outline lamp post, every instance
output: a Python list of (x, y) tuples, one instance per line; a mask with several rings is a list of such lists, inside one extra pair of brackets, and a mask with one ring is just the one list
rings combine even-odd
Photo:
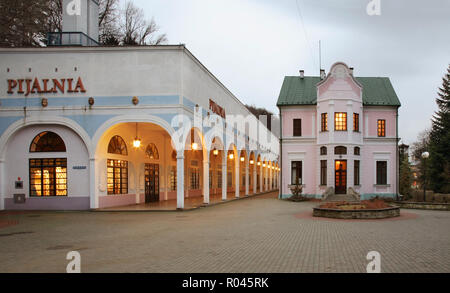
[(429, 156), (429, 152), (424, 152), (423, 151), (422, 156), (424, 163), (423, 169), (424, 175), (423, 173), (424, 179), (423, 186), (424, 184), (423, 200), (425, 203), (426, 199), (426, 161)]

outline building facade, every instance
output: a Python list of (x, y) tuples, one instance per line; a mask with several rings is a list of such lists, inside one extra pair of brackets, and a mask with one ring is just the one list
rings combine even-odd
[(353, 77), (353, 69), (339, 62), (333, 65), (328, 75), (322, 70), (320, 77), (305, 76), (302, 70), (299, 76), (286, 76), (277, 103), (280, 111), (281, 123), (281, 159), (282, 169), (280, 197), (285, 198), (291, 196), (290, 185), (303, 184), (303, 193), (309, 197), (323, 198), (325, 194), (344, 194), (353, 193), (358, 194), (362, 200), (377, 196), (395, 198), (398, 194), (398, 110), (400, 102), (388, 78), (376, 77)]
[(213, 196), (226, 199), (274, 190), (278, 186), (279, 154), (279, 140), (216, 78), (183, 45), (135, 47), (88, 47), (72, 46), (37, 48), (0, 49), (0, 209), (13, 210), (84, 210), (165, 201), (174, 203), (173, 208), (184, 209), (186, 200), (198, 198), (207, 205)]

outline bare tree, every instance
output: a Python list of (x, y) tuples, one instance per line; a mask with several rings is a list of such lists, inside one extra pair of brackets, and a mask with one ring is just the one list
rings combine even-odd
[(44, 42), (46, 35), (48, 24), (48, 16), (50, 15), (49, 0), (37, 0), (33, 1), (21, 0), (0, 0), (0, 45), (3, 46), (13, 47), (34, 46), (41, 46)]
[[(62, 17), (63, 11), (62, 0), (0, 0), (0, 46), (16, 47), (31, 46), (45, 46), (46, 42), (47, 32), (58, 32), (62, 31)], [(156, 24), (153, 18), (149, 21), (145, 19), (143, 9), (136, 7), (131, 1), (127, 1), (124, 9), (120, 10), (119, 5), (122, 0), (99, 0), (99, 40), (102, 45), (110, 45), (114, 46), (123, 45), (155, 45), (167, 42), (166, 34), (157, 34), (159, 28)]]
[(155, 35), (159, 31), (159, 27), (156, 24), (153, 18), (149, 21), (145, 19), (143, 9), (135, 6), (131, 1), (127, 1), (124, 9), (122, 12), (122, 21), (119, 25), (121, 30), (122, 42), (120, 42), (124, 45), (156, 45), (161, 44), (167, 42), (166, 34)]
[(119, 45), (120, 39), (120, 31), (118, 26), (119, 12), (118, 3), (119, 5), (119, 0), (99, 0), (99, 35), (100, 43), (107, 45)]
[(48, 3), (49, 9), (47, 19), (47, 32), (61, 32), (62, 30), (62, 0), (49, 0)]

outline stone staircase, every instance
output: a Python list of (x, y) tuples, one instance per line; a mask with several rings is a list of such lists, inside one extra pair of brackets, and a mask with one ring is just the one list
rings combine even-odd
[(327, 189), (322, 196), (322, 201), (329, 202), (339, 202), (343, 201), (350, 202), (356, 202), (360, 201), (360, 194), (355, 191), (351, 186), (347, 190), (347, 194), (335, 194), (335, 189), (332, 187), (327, 188)]

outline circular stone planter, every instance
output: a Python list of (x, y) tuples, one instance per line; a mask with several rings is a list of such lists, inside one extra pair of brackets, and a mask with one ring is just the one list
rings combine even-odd
[(339, 209), (323, 208), (317, 207), (313, 209), (313, 217), (321, 217), (341, 219), (380, 219), (396, 217), (400, 216), (400, 208), (396, 206), (391, 206), (393, 207), (378, 209), (371, 209), (349, 210)]

